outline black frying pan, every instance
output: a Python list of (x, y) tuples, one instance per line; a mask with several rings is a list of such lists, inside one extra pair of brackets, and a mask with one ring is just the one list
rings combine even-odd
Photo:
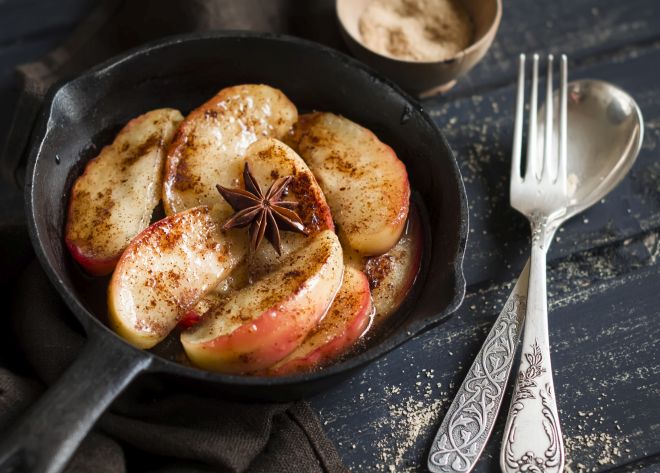
[[(49, 93), (32, 141), (27, 172), (26, 198), (30, 235), (37, 255), (50, 279), (88, 335), (88, 342), (72, 366), (0, 443), (0, 470), (59, 472), (99, 416), (136, 376), (143, 380), (155, 377), (161, 382), (182, 385), (193, 390), (214, 390), (226, 396), (267, 400), (289, 400), (303, 397), (340, 381), (413, 336), (445, 320), (463, 301), (465, 283), (461, 267), (468, 229), (466, 196), (457, 163), (444, 137), (421, 107), (400, 89), (360, 63), (336, 51), (297, 38), (251, 33), (215, 33), (171, 38), (133, 50), (55, 88)], [(410, 295), (389, 326), (366, 350), (319, 372), (278, 378), (231, 376), (194, 369), (129, 345), (105, 326), (104, 296), (88, 289), (88, 281), (69, 257), (63, 242), (64, 217), (70, 187), (85, 163), (131, 118), (153, 108), (168, 106), (187, 112), (227, 85), (257, 81), (280, 88), (302, 110), (316, 109), (337, 112), (373, 130), (384, 141), (392, 146), (406, 165), (418, 207), (422, 210), (427, 234), (422, 269)]]

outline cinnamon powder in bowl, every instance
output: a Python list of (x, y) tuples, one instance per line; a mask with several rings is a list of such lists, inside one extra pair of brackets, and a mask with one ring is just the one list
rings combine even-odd
[(414, 61), (442, 61), (454, 57), (471, 43), (474, 33), (473, 23), (465, 7), (455, 0), (372, 0), (361, 14), (359, 21), (359, 29), (364, 46), (374, 51), (393, 58)]
[(502, 12), (502, 0), (336, 0), (336, 10), (344, 39), (352, 53), (359, 59), (384, 73), (409, 92), (419, 96), (426, 96), (447, 90), (455, 84), (457, 78), (466, 73), (480, 61), (492, 43), (500, 23)]

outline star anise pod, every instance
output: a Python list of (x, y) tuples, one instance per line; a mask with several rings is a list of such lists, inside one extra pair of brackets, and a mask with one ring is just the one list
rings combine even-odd
[(243, 173), (245, 189), (235, 188), (227, 188), (220, 185), (216, 185), (217, 190), (236, 212), (223, 226), (223, 230), (239, 227), (249, 226), (250, 244), (252, 252), (256, 251), (265, 235), (280, 256), (281, 254), (281, 242), (280, 231), (291, 231), (307, 235), (303, 222), (297, 213), (293, 210), (299, 203), (292, 201), (286, 201), (281, 199), (293, 176), (279, 177), (271, 186), (264, 195), (259, 185), (251, 172), (248, 164), (246, 162)]

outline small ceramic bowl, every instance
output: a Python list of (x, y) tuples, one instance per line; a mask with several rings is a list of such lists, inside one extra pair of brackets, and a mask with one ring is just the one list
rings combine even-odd
[(361, 14), (371, 0), (336, 0), (336, 11), (344, 39), (352, 53), (359, 59), (384, 73), (409, 92), (418, 96), (427, 96), (446, 91), (455, 85), (457, 78), (466, 73), (480, 61), (491, 45), (500, 23), (502, 12), (502, 0), (460, 0), (473, 20), (475, 29), (472, 43), (455, 56), (447, 60), (426, 62), (395, 59), (378, 53), (367, 48), (363, 44), (358, 24)]

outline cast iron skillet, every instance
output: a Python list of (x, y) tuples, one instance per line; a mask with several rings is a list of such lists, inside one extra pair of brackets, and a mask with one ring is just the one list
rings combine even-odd
[[(362, 64), (334, 50), (304, 40), (276, 35), (233, 32), (174, 37), (135, 49), (51, 90), (33, 137), (27, 171), (26, 198), (30, 235), (37, 255), (48, 276), (86, 332), (89, 340), (71, 367), (4, 439), (0, 447), (0, 469), (60, 472), (83, 437), (115, 397), (138, 375), (141, 380), (153, 378), (197, 391), (211, 389), (226, 396), (267, 400), (288, 400), (302, 397), (334, 384), (412, 337), (446, 319), (462, 302), (465, 287), (462, 265), (468, 227), (466, 196), (457, 163), (442, 134), (419, 105), (397, 87)], [(406, 165), (417, 204), (422, 209), (427, 234), (422, 269), (407, 303), (394, 316), (397, 323), (366, 350), (320, 372), (277, 378), (231, 376), (193, 369), (131, 346), (105, 326), (103, 318), (77, 280), (80, 273), (66, 251), (63, 241), (64, 214), (72, 181), (80, 174), (82, 166), (129, 119), (152, 108), (171, 106), (187, 112), (216, 93), (222, 87), (245, 82), (270, 84), (281, 89), (302, 110), (326, 110), (341, 114), (371, 129), (384, 141), (392, 146)]]

